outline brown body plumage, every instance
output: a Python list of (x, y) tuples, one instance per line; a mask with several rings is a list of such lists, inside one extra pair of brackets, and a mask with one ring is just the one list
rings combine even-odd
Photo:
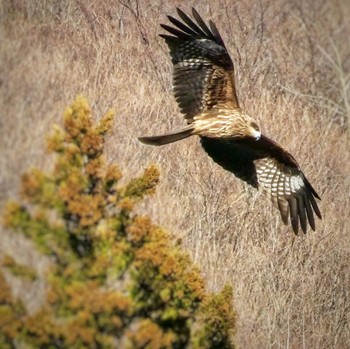
[(302, 172), (293, 156), (272, 140), (262, 135), (256, 123), (240, 109), (235, 88), (233, 64), (222, 39), (214, 23), (210, 21), (208, 27), (194, 8), (192, 12), (194, 21), (178, 8), (178, 14), (181, 20), (168, 16), (169, 20), (175, 26), (161, 25), (171, 35), (161, 34), (170, 48), (170, 53), (174, 67), (173, 82), (173, 90), (180, 109), (188, 123), (186, 127), (180, 130), (159, 136), (139, 137), (140, 142), (152, 145), (162, 145), (174, 142), (195, 135), (200, 136), (202, 146), (215, 162), (256, 188), (260, 185), (264, 189), (270, 194), (272, 201), (280, 211), (283, 222), (287, 225), (289, 216), (295, 233), (297, 233), (300, 224), (305, 233), (307, 228), (307, 222), (315, 230), (314, 212), (320, 219), (321, 217), (315, 198), (320, 198)]
[(237, 139), (251, 137), (255, 139), (259, 139), (261, 135), (260, 131), (256, 123), (247, 115), (242, 112), (240, 108), (228, 109), (214, 108), (207, 112), (203, 112), (193, 119), (193, 127), (194, 129), (192, 134), (195, 134), (204, 137), (227, 139)]

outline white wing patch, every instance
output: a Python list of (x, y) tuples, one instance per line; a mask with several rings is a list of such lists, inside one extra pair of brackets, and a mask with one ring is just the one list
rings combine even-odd
[(280, 211), (283, 222), (287, 225), (289, 214), (289, 204), (288, 200), (296, 194), (304, 189), (305, 185), (301, 174), (296, 171), (293, 171), (288, 167), (278, 161), (274, 158), (263, 158), (255, 161), (258, 182), (261, 187), (270, 194), (272, 202)]
[(290, 184), (292, 192), (295, 192), (299, 190), (305, 184), (300, 176), (293, 176), (291, 177), (290, 178)]
[(274, 197), (281, 199), (294, 193), (300, 190), (304, 185), (303, 179), (299, 173), (292, 173), (291, 170), (273, 158), (264, 158), (264, 159), (255, 160), (255, 164), (257, 173), (257, 179), (259, 184)]

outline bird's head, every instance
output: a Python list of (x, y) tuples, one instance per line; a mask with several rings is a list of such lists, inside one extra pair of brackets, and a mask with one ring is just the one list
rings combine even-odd
[(255, 140), (259, 140), (261, 136), (261, 132), (259, 127), (255, 121), (251, 120), (248, 127), (249, 129), (249, 133)]
[(259, 140), (261, 136), (261, 132), (259, 127), (257, 123), (249, 116), (243, 112), (242, 112), (239, 119), (237, 121), (236, 126), (238, 130), (237, 135), (239, 136), (237, 137), (247, 138), (247, 137), (255, 139), (255, 140)]

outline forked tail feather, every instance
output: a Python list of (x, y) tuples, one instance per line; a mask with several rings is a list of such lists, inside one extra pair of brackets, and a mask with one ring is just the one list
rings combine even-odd
[(169, 133), (163, 135), (151, 136), (139, 137), (138, 140), (143, 143), (148, 145), (159, 146), (167, 144), (181, 140), (188, 137), (192, 135), (194, 130), (193, 126), (192, 126), (187, 127), (187, 128)]

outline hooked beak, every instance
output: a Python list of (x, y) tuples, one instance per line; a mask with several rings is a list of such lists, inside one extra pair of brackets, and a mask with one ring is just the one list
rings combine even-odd
[(252, 131), (252, 135), (255, 140), (259, 140), (261, 137), (261, 131), (256, 129), (253, 129)]

